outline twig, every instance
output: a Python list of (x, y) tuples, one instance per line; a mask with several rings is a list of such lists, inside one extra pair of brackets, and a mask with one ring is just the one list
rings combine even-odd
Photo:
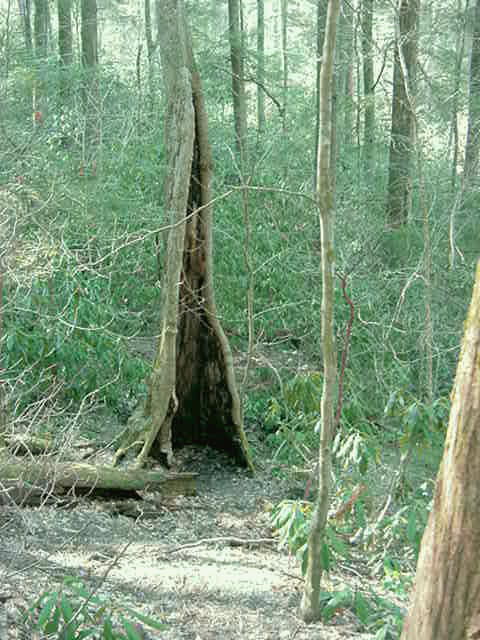
[(246, 546), (255, 545), (270, 544), (277, 541), (273, 538), (262, 538), (244, 539), (235, 537), (223, 536), (219, 536), (221, 537), (205, 538), (201, 539), (195, 542), (188, 543), (173, 548), (166, 551), (165, 554), (172, 554), (183, 550), (200, 546), (206, 544), (213, 544), (221, 542), (229, 544), (231, 546)]

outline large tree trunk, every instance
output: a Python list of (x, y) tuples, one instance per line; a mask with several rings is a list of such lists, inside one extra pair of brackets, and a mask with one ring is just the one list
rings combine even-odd
[(232, 76), (233, 109), (234, 117), (235, 141), (238, 157), (239, 166), (242, 171), (246, 158), (247, 118), (247, 104), (244, 73), (244, 38), (243, 33), (241, 0), (228, 0), (229, 35)]
[(466, 640), (480, 637), (480, 574), (478, 570), (480, 562), (480, 447), (479, 427), (480, 423), (480, 261), (477, 266), (476, 280), (466, 324), (461, 353), (456, 375), (452, 405), (443, 458), (438, 475), (433, 506), (422, 541), (416, 576), (416, 584), (411, 607), (405, 621), (401, 640)]
[(469, 82), (469, 109), (467, 138), (465, 152), (464, 177), (467, 185), (478, 173), (478, 168), (480, 145), (480, 0), (477, 0), (475, 11), (475, 22), (473, 35), (470, 61)]
[(334, 77), (335, 41), (341, 0), (329, 0), (327, 12), (325, 37), (320, 84), (320, 121), (317, 190), (320, 220), (322, 259), (322, 343), (324, 376), (321, 406), (321, 424), (318, 466), (318, 494), (312, 519), (308, 543), (308, 564), (304, 591), (300, 609), (302, 618), (307, 622), (320, 619), (320, 584), (323, 571), (322, 562), (322, 549), (324, 542), (325, 527), (330, 499), (331, 469), (331, 449), (334, 426), (334, 401), (336, 381), (336, 356), (334, 338), (334, 287), (333, 184), (332, 175), (335, 169), (331, 163), (332, 113), (332, 97)]
[(159, 34), (161, 54), (169, 99), (165, 125), (168, 166), (165, 193), (165, 206), (170, 215), (171, 225), (167, 249), (167, 269), (162, 289), (164, 293), (160, 338), (146, 401), (136, 412), (129, 423), (129, 437), (117, 454), (117, 461), (132, 445), (144, 444), (136, 462), (141, 465), (150, 453), (170, 465), (174, 447), (192, 443), (205, 444), (228, 452), (241, 464), (252, 467), (242, 423), (239, 397), (235, 383), (231, 351), (219, 322), (214, 298), (212, 274), (212, 213), (211, 198), (212, 160), (208, 139), (207, 120), (200, 80), (193, 58), (190, 36), (186, 27), (182, 0), (159, 0), (163, 18)]
[(417, 60), (417, 36), (419, 0), (401, 0), (399, 11), (397, 37), (394, 59), (394, 78), (392, 104), (391, 131), (387, 203), (386, 207), (388, 223), (395, 228), (407, 222), (411, 207), (412, 187), (411, 169), (414, 147), (414, 110), (415, 83)]

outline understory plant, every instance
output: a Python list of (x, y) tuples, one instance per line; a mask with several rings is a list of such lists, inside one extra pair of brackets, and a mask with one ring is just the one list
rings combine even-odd
[(29, 629), (43, 632), (50, 640), (84, 640), (88, 638), (96, 638), (100, 640), (143, 640), (145, 637), (144, 626), (160, 631), (166, 630), (166, 625), (151, 617), (147, 616), (124, 604), (119, 605), (112, 599), (98, 594), (88, 588), (78, 577), (66, 576), (59, 588), (44, 591), (29, 608), (24, 617), (24, 623)]

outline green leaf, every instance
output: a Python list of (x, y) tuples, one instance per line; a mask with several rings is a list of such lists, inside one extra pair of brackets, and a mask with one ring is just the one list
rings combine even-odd
[(340, 609), (350, 607), (352, 603), (352, 593), (348, 588), (335, 594), (331, 598), (322, 611), (322, 619), (326, 621), (330, 620), (336, 612)]
[(139, 632), (130, 621), (122, 617), (121, 622), (129, 640), (142, 640), (142, 637)]
[(58, 596), (58, 592), (52, 592), (49, 596), (45, 601), (42, 606), (39, 616), (38, 621), (38, 627), (43, 629), (46, 623), (50, 617), (52, 611), (56, 605)]
[(74, 612), (71, 604), (69, 600), (65, 594), (62, 594), (60, 604), (61, 611), (65, 622), (69, 623), (74, 616)]
[(103, 640), (115, 640), (112, 623), (110, 618), (108, 618), (104, 621), (103, 628)]
[(370, 604), (366, 598), (360, 593), (356, 591), (354, 601), (354, 607), (355, 613), (358, 618), (363, 625), (367, 624), (371, 609)]
[(123, 609), (127, 612), (133, 617), (139, 620), (143, 623), (149, 626), (154, 629), (161, 631), (166, 629), (168, 626), (151, 617), (143, 614), (127, 606), (124, 606)]

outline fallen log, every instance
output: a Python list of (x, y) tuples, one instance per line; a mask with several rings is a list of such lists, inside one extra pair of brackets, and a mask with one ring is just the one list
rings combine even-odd
[(100, 491), (104, 496), (106, 492), (120, 492), (155, 491), (163, 496), (196, 495), (196, 473), (176, 473), (159, 470), (151, 471), (140, 469), (121, 469), (108, 466), (97, 466), (85, 463), (69, 462), (60, 462), (45, 458), (40, 460), (16, 462), (6, 461), (0, 462), (0, 486), (3, 490), (0, 494), (0, 503), (13, 502), (29, 505), (28, 494), (37, 495), (39, 491), (46, 496), (58, 495), (63, 496), (67, 493), (72, 496)]

